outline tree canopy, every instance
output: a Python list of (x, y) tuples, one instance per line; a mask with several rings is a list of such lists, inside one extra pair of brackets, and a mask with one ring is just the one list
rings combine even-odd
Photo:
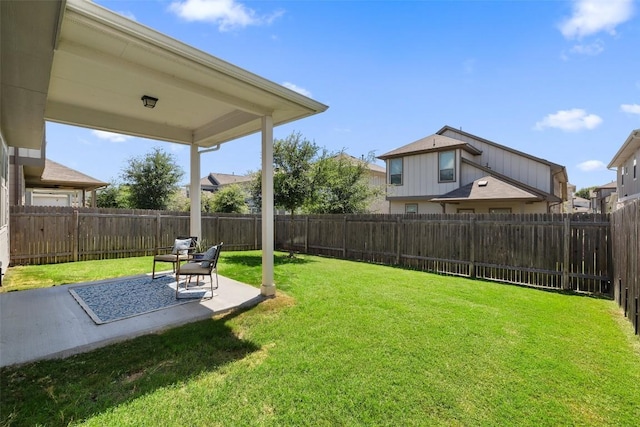
[(208, 211), (224, 213), (248, 213), (249, 209), (246, 201), (248, 194), (242, 187), (236, 184), (223, 187), (213, 194), (208, 205)]
[(141, 157), (128, 159), (128, 166), (122, 171), (122, 176), (130, 191), (129, 198), (131, 208), (146, 209), (155, 209), (162, 210), (166, 209), (171, 197), (178, 189), (178, 184), (184, 173), (182, 169), (176, 162), (173, 156), (156, 147), (149, 153)]
[[(312, 198), (314, 187), (313, 163), (319, 160), (318, 156), (319, 148), (315, 143), (308, 140), (298, 132), (294, 132), (283, 139), (275, 139), (274, 144), (274, 205), (293, 214)], [(262, 192), (261, 185), (261, 173), (256, 173), (256, 177), (251, 186), (252, 195), (257, 202), (261, 201)]]
[(376, 189), (370, 186), (368, 180), (368, 164), (370, 159), (357, 159), (342, 152), (336, 155), (323, 158), (316, 163), (313, 167), (315, 187), (314, 193), (305, 210), (311, 213), (326, 214), (336, 214), (359, 213), (365, 212), (369, 201), (376, 193)]
[[(332, 155), (327, 155), (327, 150), (321, 148), (298, 133), (294, 132), (286, 138), (274, 140), (274, 205), (285, 210), (293, 215), (297, 212), (320, 213), (358, 213), (366, 211), (368, 201), (382, 189), (372, 188), (368, 182), (368, 165), (372, 158), (371, 153), (367, 158), (357, 159), (342, 152)], [(252, 184), (251, 192), (256, 202), (261, 203), (261, 174), (256, 172), (256, 177)]]
[(596, 186), (592, 186), (592, 187), (583, 188), (575, 192), (575, 196), (580, 197), (586, 199), (590, 199), (591, 196), (590, 195), (591, 191), (597, 188)]

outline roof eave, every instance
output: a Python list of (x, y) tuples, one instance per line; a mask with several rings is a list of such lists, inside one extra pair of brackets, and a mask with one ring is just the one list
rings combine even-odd
[(607, 168), (618, 167), (622, 166), (622, 165), (626, 159), (626, 155), (627, 150), (632, 149), (632, 143), (636, 144), (638, 149), (640, 146), (640, 129), (634, 129), (630, 134), (626, 140), (622, 145), (608, 165)]

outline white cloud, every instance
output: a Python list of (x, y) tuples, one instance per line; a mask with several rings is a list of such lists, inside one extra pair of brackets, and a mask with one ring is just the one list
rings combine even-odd
[(97, 137), (101, 139), (106, 140), (110, 142), (124, 142), (130, 139), (130, 136), (115, 133), (99, 130), (91, 130), (92, 134)]
[(639, 114), (640, 116), (640, 105), (638, 104), (622, 104), (620, 107), (621, 111), (628, 113), (635, 114)]
[(307, 97), (311, 98), (311, 92), (292, 83), (288, 82), (285, 82), (281, 85), (290, 89)]
[(633, 0), (573, 0), (573, 15), (565, 20), (560, 26), (560, 30), (565, 38), (579, 38), (604, 31), (614, 35), (616, 26), (630, 19), (633, 14)]
[(571, 53), (578, 54), (596, 56), (604, 51), (604, 42), (601, 40), (596, 40), (595, 42), (588, 44), (582, 44), (574, 45), (571, 50)]
[(198, 21), (211, 22), (217, 25), (220, 31), (227, 31), (236, 28), (242, 28), (253, 25), (270, 24), (276, 19), (282, 15), (283, 11), (276, 11), (269, 15), (260, 16), (254, 10), (235, 0), (180, 0), (170, 3), (169, 10), (187, 21)]
[(554, 114), (550, 114), (540, 121), (536, 123), (534, 129), (538, 130), (542, 130), (546, 128), (556, 128), (565, 131), (577, 131), (587, 129), (593, 129), (602, 123), (602, 119), (598, 116), (594, 114), (587, 114), (585, 110), (581, 109), (573, 109), (569, 110), (561, 110)]
[(599, 171), (603, 171), (607, 170), (606, 164), (601, 161), (597, 160), (588, 160), (577, 165), (577, 168), (582, 171), (587, 172)]

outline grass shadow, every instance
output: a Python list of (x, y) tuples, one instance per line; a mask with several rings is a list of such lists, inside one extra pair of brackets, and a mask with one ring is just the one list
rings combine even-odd
[(144, 336), (60, 360), (46, 360), (16, 367), (0, 368), (0, 388), (2, 392), (0, 403), (0, 425), (68, 425), (86, 419), (161, 388), (183, 383), (208, 372), (220, 371), (225, 365), (244, 358), (261, 348), (256, 344), (239, 338), (227, 324), (229, 320), (247, 310), (237, 310), (222, 317), (193, 323), (157, 334)]
[[(246, 267), (258, 267), (262, 265), (262, 254), (249, 254), (245, 252), (231, 252), (226, 254), (225, 254), (223, 262), (229, 264), (233, 264)], [(282, 254), (276, 253), (274, 256), (274, 266), (287, 265), (304, 264), (316, 262), (308, 257), (302, 257), (298, 256), (290, 257), (286, 254)]]

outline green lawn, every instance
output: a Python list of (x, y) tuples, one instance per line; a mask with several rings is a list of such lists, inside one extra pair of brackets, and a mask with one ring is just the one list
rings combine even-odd
[[(430, 274), (368, 264), (305, 256), (290, 259), (277, 253), (275, 271), (279, 296), (244, 312), (200, 322), (62, 360), (40, 362), (0, 372), (0, 424), (5, 425), (40, 425), (153, 426), (162, 425), (225, 426), (262, 425), (357, 426), (383, 425), (504, 426), (563, 426), (568, 425), (637, 426), (640, 418), (640, 341), (613, 301)], [(223, 252), (219, 267), (222, 275), (256, 285), (261, 281), (259, 252)]]

